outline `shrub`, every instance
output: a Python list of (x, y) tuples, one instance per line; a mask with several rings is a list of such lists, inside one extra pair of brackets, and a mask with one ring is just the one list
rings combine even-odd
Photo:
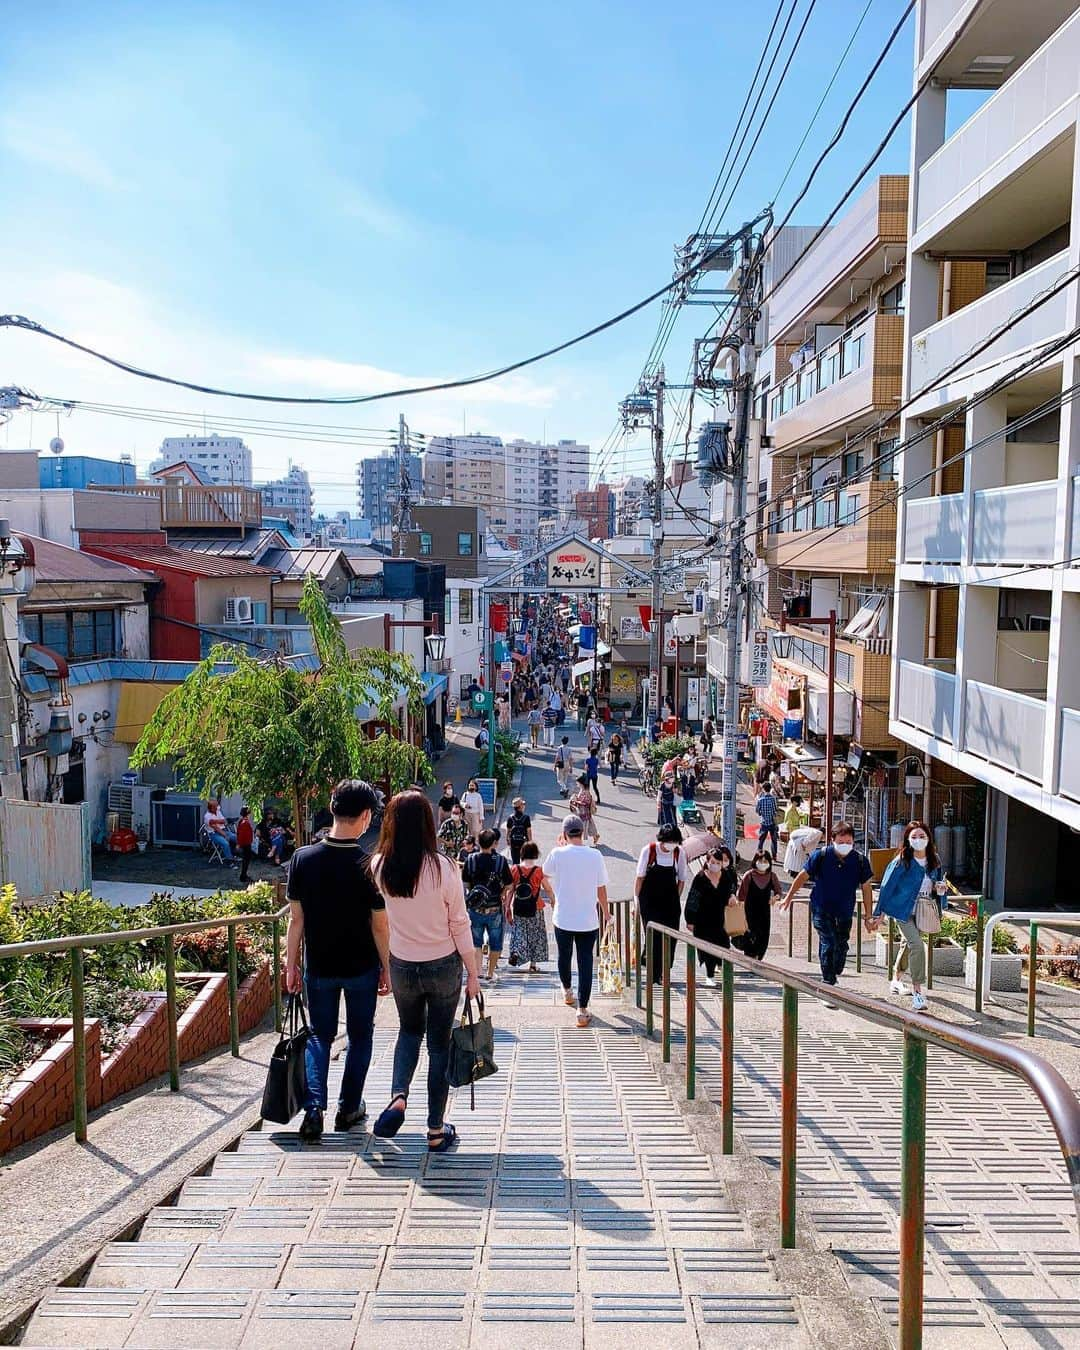
[[(494, 764), (493, 771), (499, 795), (505, 795), (510, 789), (519, 764), (524, 757), (524, 750), (516, 735), (497, 730), (494, 740)], [(487, 754), (485, 750), (478, 760), (477, 776), (487, 776)]]
[[(214, 929), (183, 935), (178, 951), (192, 964), (193, 969), (209, 972), (226, 972), (228, 968), (228, 939), (226, 929)], [(237, 936), (237, 969), (240, 980), (253, 973), (261, 963), (261, 956), (248, 936), (238, 929)]]
[[(962, 947), (975, 947), (977, 942), (977, 919), (973, 917), (953, 918), (945, 916), (942, 920), (942, 935), (951, 937)], [(994, 954), (1015, 954), (1018, 949), (1016, 940), (1010, 932), (1000, 926), (996, 926), (992, 932), (992, 949)]]
[(654, 746), (643, 740), (638, 742), (637, 748), (644, 753), (647, 761), (652, 768), (657, 769), (669, 760), (693, 750), (695, 746), (694, 738), (681, 738), (668, 736), (662, 739)]
[(1074, 983), (1080, 982), (1080, 942), (1063, 943), (1057, 941), (1047, 953), (1042, 953), (1043, 958), (1040, 964), (1047, 977), (1053, 979), (1066, 979)]

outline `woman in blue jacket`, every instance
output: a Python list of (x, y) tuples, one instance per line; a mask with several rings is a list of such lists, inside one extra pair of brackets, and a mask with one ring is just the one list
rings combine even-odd
[(912, 1011), (924, 1011), (928, 1005), (922, 990), (926, 972), (926, 957), (922, 932), (916, 924), (916, 909), (920, 897), (930, 899), (937, 905), (939, 916), (945, 902), (946, 884), (930, 831), (924, 822), (915, 820), (906, 825), (899, 854), (887, 865), (873, 914), (895, 919), (902, 933), (902, 941), (891, 972), (890, 991), (899, 994), (907, 992), (899, 976), (905, 964), (909, 964), (912, 986)]

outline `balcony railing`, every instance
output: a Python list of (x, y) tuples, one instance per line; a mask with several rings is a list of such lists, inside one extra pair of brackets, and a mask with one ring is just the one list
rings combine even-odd
[(192, 485), (176, 482), (158, 484), (142, 483), (123, 486), (103, 486), (100, 490), (158, 499), (161, 509), (162, 528), (230, 528), (242, 530), (262, 523), (262, 500), (258, 489), (223, 485)]
[(1047, 562), (1053, 559), (1057, 492), (1057, 483), (1052, 481), (1011, 486), (979, 491), (974, 494), (973, 521), (973, 563), (1020, 564)]
[(940, 496), (910, 499), (906, 503), (905, 514), (904, 562), (952, 563), (958, 564), (963, 560), (966, 530), (966, 509), (963, 494), (949, 494)]
[(803, 567), (826, 566), (839, 567), (849, 571), (868, 571), (891, 568), (895, 542), (895, 502), (896, 486), (892, 481), (867, 481), (849, 483), (825, 495), (820, 492), (782, 497), (770, 520), (766, 550), (770, 564), (784, 566), (798, 562)]
[(897, 704), (895, 712), (899, 719), (944, 741), (953, 742), (955, 678), (952, 674), (902, 659), (898, 664)]
[(770, 398), (769, 420), (774, 421), (865, 365), (872, 353), (872, 315), (813, 357), (775, 389)]
[(1080, 711), (1064, 708), (1061, 715), (1060, 770), (1060, 793), (1080, 802)]
[(1043, 744), (1047, 704), (1042, 699), (969, 679), (966, 689), (967, 697), (963, 749), (994, 764), (1037, 782), (1043, 778)]

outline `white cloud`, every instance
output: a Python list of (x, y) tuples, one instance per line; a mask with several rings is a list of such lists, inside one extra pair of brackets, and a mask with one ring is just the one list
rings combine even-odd
[(30, 163), (74, 177), (94, 187), (112, 192), (126, 190), (127, 184), (117, 176), (97, 153), (83, 144), (66, 129), (41, 122), (28, 123), (9, 116), (0, 123), (0, 141), (9, 152)]

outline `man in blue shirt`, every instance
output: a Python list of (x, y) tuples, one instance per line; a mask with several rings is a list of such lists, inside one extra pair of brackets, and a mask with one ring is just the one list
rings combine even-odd
[(766, 838), (770, 838), (772, 843), (772, 855), (775, 860), (778, 853), (779, 843), (777, 820), (777, 799), (767, 784), (762, 789), (755, 804), (760, 823), (758, 843), (760, 848), (764, 848)]
[(789, 909), (797, 892), (809, 881), (813, 883), (810, 899), (811, 920), (819, 936), (819, 959), (823, 982), (834, 986), (845, 966), (858, 891), (862, 894), (865, 926), (870, 933), (878, 926), (873, 918), (872, 870), (868, 858), (854, 849), (854, 832), (850, 825), (841, 821), (832, 828), (832, 843), (811, 853), (804, 868), (793, 881), (780, 907), (784, 910)]
[(598, 787), (599, 758), (595, 749), (591, 748), (584, 762), (585, 775), (587, 779), (587, 784), (592, 790), (595, 795), (597, 803), (600, 803)]

